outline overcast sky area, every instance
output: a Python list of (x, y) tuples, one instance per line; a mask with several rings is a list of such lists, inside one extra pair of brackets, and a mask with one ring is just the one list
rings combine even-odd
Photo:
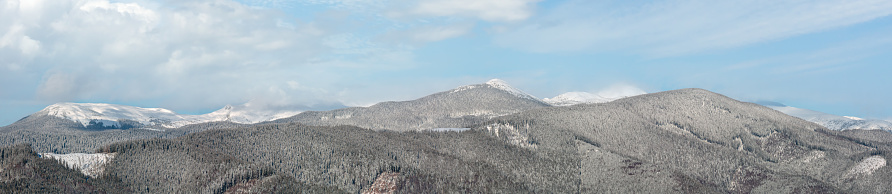
[(767, 100), (833, 114), (892, 120), (892, 7), (890, 0), (838, 1), (834, 0), (744, 1), (678, 0), (655, 1), (527, 0), (240, 0), (0, 0), (0, 126), (6, 125), (56, 102), (93, 102), (167, 108), (180, 113), (197, 114), (210, 112), (229, 104), (250, 104), (266, 107), (307, 107), (320, 109), (335, 104), (364, 106), (383, 101), (409, 100), (460, 86), (498, 78), (541, 99), (572, 91), (596, 92), (613, 86), (633, 86), (652, 92), (686, 88), (703, 88), (743, 101)]

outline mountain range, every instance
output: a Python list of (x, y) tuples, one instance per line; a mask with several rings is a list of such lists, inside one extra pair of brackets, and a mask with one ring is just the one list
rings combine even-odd
[[(445, 99), (459, 99), (439, 93), (418, 100), (405, 102), (386, 102), (367, 107), (357, 107), (325, 111), (308, 111), (303, 114), (301, 109), (269, 109), (252, 107), (250, 103), (236, 106), (228, 105), (216, 111), (200, 115), (191, 115), (179, 114), (163, 108), (143, 108), (130, 106), (99, 103), (59, 103), (51, 105), (28, 117), (52, 116), (77, 122), (87, 129), (120, 129), (139, 128), (159, 130), (182, 127), (186, 125), (213, 122), (229, 122), (243, 124), (250, 124), (273, 121), (279, 123), (298, 122), (316, 125), (354, 125), (373, 129), (412, 130), (448, 129), (448, 127), (456, 127), (483, 120), (529, 109), (533, 107), (552, 106), (566, 106), (591, 103), (602, 103), (647, 93), (633, 86), (623, 85), (615, 85), (595, 93), (583, 92), (567, 92), (551, 98), (539, 99), (516, 88), (499, 79), (494, 79), (485, 83), (459, 87), (449, 91), (450, 95), (474, 88), (484, 88), (491, 89), (519, 97), (536, 105), (528, 106), (510, 107), (514, 104), (492, 104), (485, 100), (477, 100), (483, 103), (473, 104), (474, 100), (463, 100), (451, 103), (441, 102)], [(839, 116), (806, 109), (787, 106), (780, 103), (767, 101), (759, 101), (755, 103), (783, 112), (783, 113), (819, 124), (833, 130), (846, 130), (855, 129), (892, 131), (892, 122), (884, 120), (868, 119), (846, 116)], [(414, 115), (412, 126), (389, 126), (385, 123), (370, 125), (363, 125), (358, 123), (370, 123), (367, 117), (351, 118), (355, 115), (381, 115), (377, 112), (393, 109), (394, 106), (409, 106), (415, 108), (414, 112), (425, 112), (419, 109), (441, 109), (437, 106), (449, 107), (451, 111), (446, 109), (435, 115)], [(403, 117), (409, 113), (383, 113), (394, 117)], [(426, 104), (418, 105), (415, 101), (425, 101)], [(455, 104), (472, 105), (466, 107), (456, 106)], [(487, 94), (478, 96), (492, 96)], [(407, 109), (395, 108), (403, 111)]]
[(813, 122), (833, 130), (851, 130), (855, 129), (868, 130), (882, 130), (892, 132), (892, 122), (884, 120), (870, 119), (866, 119), (855, 117), (834, 115), (817, 111), (794, 107), (787, 106), (776, 102), (757, 102), (760, 104), (779, 111), (789, 115)]
[(78, 123), (82, 125), (86, 128), (97, 129), (116, 129), (139, 128), (149, 128), (153, 129), (176, 128), (191, 124), (214, 122), (222, 122), (224, 121), (245, 124), (250, 124), (282, 118), (288, 117), (299, 113), (300, 111), (249, 110), (247, 105), (234, 106), (228, 105), (223, 108), (213, 112), (201, 115), (188, 115), (178, 114), (170, 110), (159, 108), (143, 108), (130, 106), (98, 103), (58, 103), (49, 106), (33, 115), (46, 115), (70, 120)]
[[(0, 157), (0, 192), (207, 193), (619, 193), (887, 193), (892, 191), (892, 169), (887, 164), (892, 157), (892, 132), (856, 129), (837, 131), (759, 104), (744, 102), (702, 89), (685, 89), (645, 94), (638, 92), (603, 102), (581, 100), (566, 104), (550, 103), (527, 94), (500, 80), (492, 80), (486, 83), (464, 86), (409, 101), (379, 103), (368, 107), (354, 107), (325, 111), (306, 111), (286, 118), (250, 124), (222, 120), (165, 128), (170, 122), (140, 122), (147, 114), (126, 119), (144, 126), (162, 126), (164, 131), (140, 127), (130, 128), (90, 129), (75, 118), (36, 113), (0, 130)], [(89, 163), (93, 178), (66, 166), (78, 166)], [(76, 152), (101, 155), (59, 155)], [(158, 109), (129, 109), (130, 110), (164, 112)], [(120, 110), (117, 115), (139, 115)], [(99, 158), (105, 161), (83, 161), (87, 158)], [(52, 162), (56, 158), (75, 162)]]

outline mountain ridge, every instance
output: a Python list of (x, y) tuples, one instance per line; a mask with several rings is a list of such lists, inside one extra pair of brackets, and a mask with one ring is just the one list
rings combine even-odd
[(428, 95), (414, 100), (381, 102), (367, 107), (352, 107), (327, 111), (308, 111), (286, 118), (271, 121), (271, 123), (282, 123), (297, 122), (309, 125), (329, 126), (344, 125), (351, 125), (376, 130), (412, 131), (440, 128), (461, 128), (481, 122), (488, 119), (532, 109), (551, 106), (537, 98), (511, 86), (504, 81), (497, 79), (493, 79), (485, 83), (462, 86), (449, 90)]
[(86, 128), (98, 128), (102, 129), (109, 128), (117, 129), (138, 128), (144, 127), (154, 129), (177, 128), (192, 124), (227, 121), (242, 124), (250, 124), (282, 118), (300, 113), (296, 111), (272, 111), (250, 110), (244, 105), (236, 107), (231, 105), (227, 105), (222, 108), (210, 113), (199, 115), (193, 115), (177, 114), (176, 112), (162, 108), (144, 108), (132, 106), (101, 103), (57, 103), (47, 107), (31, 115), (43, 115), (52, 116), (73, 121), (82, 125)]

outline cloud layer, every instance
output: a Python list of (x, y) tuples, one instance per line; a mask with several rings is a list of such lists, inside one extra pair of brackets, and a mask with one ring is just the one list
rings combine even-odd
[(592, 51), (630, 51), (634, 53), (657, 56), (670, 56), (737, 47), (856, 24), (892, 14), (892, 2), (881, 0), (843, 1), (824, 0), (768, 1), (707, 1), (685, 0), (656, 1), (647, 3), (619, 1), (595, 1), (571, 0), (561, 4), (529, 22), (515, 26), (511, 26), (496, 38), (496, 42), (504, 46), (539, 52)]
[[(197, 1), (133, 2), (111, 2), (103, 0), (77, 0), (61, 1), (11, 0), (0, 6), (3, 15), (0, 21), (0, 47), (4, 56), (0, 60), (1, 74), (12, 76), (30, 76), (17, 81), (37, 81), (27, 85), (36, 85), (35, 97), (50, 101), (74, 101), (92, 99), (120, 101), (175, 98), (163, 103), (184, 107), (190, 104), (218, 104), (244, 102), (253, 99), (253, 95), (275, 96), (274, 88), (285, 88), (287, 81), (303, 81), (314, 78), (291, 70), (310, 69), (338, 49), (324, 43), (333, 33), (311, 22), (301, 22), (291, 19), (279, 11), (260, 9), (225, 0)], [(278, 70), (290, 70), (291, 74), (273, 73)], [(183, 97), (192, 97), (198, 99), (179, 99)], [(13, 83), (1, 83), (6, 86)]]
[[(242, 3), (228, 0), (150, 1), (67, 0), (57, 1), (27, 0), (9, 0), (0, 5), (0, 66), (6, 99), (39, 99), (45, 102), (70, 101), (94, 101), (117, 102), (154, 101), (156, 105), (173, 108), (206, 109), (225, 104), (250, 102), (275, 106), (364, 102), (369, 100), (353, 96), (366, 88), (344, 84), (357, 81), (343, 75), (355, 77), (408, 68), (413, 65), (411, 49), (423, 43), (440, 41), (463, 35), (473, 29), (476, 21), (510, 22), (523, 20), (531, 16), (535, 0), (455, 1), (430, 0), (422, 1), (362, 1), (358, 0), (306, 1), (247, 1)], [(281, 8), (309, 4), (330, 6), (330, 10), (321, 10), (308, 21), (282, 12)], [(26, 82), (16, 88), (12, 82)], [(372, 24), (364, 17), (372, 17)]]

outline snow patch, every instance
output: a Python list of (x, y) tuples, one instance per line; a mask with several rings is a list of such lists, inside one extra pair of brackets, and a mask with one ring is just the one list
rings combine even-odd
[(846, 175), (850, 177), (854, 175), (870, 175), (876, 170), (885, 166), (887, 163), (884, 157), (878, 155), (876, 156), (872, 156), (864, 159), (859, 163), (852, 168)]
[(449, 113), (446, 117), (453, 118), (459, 118), (467, 116), (483, 117), (488, 119), (500, 116), (503, 116), (507, 114), (498, 114), (491, 111), (485, 110), (473, 110), (475, 111), (463, 112), (457, 112)]
[(454, 93), (463, 91), (473, 89), (477, 87), (476, 85), (469, 85), (467, 86), (463, 86), (452, 90), (450, 93)]
[(429, 129), (429, 131), (438, 132), (446, 132), (451, 131), (460, 132), (465, 131), (471, 129), (469, 128), (432, 128), (434, 129)]
[(68, 167), (68, 168), (76, 170), (80, 170), (80, 172), (92, 178), (96, 178), (101, 175), (105, 171), (105, 166), (109, 161), (115, 157), (115, 153), (97, 153), (93, 154), (79, 153), (63, 154), (45, 153), (41, 153), (39, 156), (54, 159), (60, 161)]
[(519, 126), (515, 126), (509, 123), (494, 123), (489, 125), (485, 126), (485, 128), (489, 133), (498, 137), (504, 137), (508, 143), (522, 147), (529, 148), (533, 148), (538, 147), (531, 142), (529, 137), (526, 133), (526, 129), (530, 127), (529, 125)]

